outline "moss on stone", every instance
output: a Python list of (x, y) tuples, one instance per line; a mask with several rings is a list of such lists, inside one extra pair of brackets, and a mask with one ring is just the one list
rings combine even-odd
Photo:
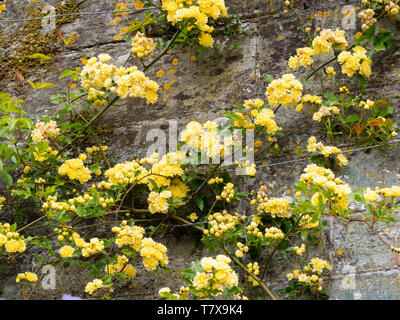
[[(0, 33), (0, 46), (6, 45), (11, 47), (16, 45), (15, 56), (4, 57), (0, 58), (0, 64), (2, 67), (0, 70), (0, 85), (3, 85), (13, 79), (15, 79), (16, 72), (19, 71), (26, 77), (35, 73), (38, 77), (40, 73), (46, 72), (51, 67), (52, 63), (50, 60), (41, 65), (39, 60), (27, 57), (35, 53), (40, 53), (53, 58), (60, 50), (60, 43), (55, 30), (51, 33), (42, 33), (42, 20), (25, 21), (21, 29), (15, 33), (7, 36), (3, 33)], [(57, 4), (55, 8), (56, 14), (63, 14), (80, 12), (76, 0), (66, 0)], [(48, 15), (42, 13), (43, 6), (34, 6), (32, 5), (27, 8), (23, 18), (40, 18)], [(62, 25), (75, 21), (78, 16), (65, 16), (56, 18), (56, 28), (59, 29)]]

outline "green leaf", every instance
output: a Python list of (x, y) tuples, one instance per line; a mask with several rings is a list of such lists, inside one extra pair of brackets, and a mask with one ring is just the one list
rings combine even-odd
[(274, 78), (272, 75), (268, 74), (264, 74), (264, 77), (266, 81), (270, 83), (271, 82), (275, 79)]
[(327, 91), (329, 92), (325, 92), (323, 96), (328, 99), (331, 100), (338, 100), (339, 98), (332, 92)]
[(198, 206), (201, 211), (203, 211), (204, 207), (204, 202), (202, 198), (197, 197), (195, 198), (194, 199), (194, 200)]
[(239, 120), (237, 121), (243, 120), (240, 117), (231, 111), (227, 111), (222, 114), (226, 116), (227, 116), (234, 120)]
[(361, 90), (364, 91), (365, 91), (366, 87), (366, 81), (364, 77), (365, 76), (360, 75), (362, 74), (357, 74), (357, 79), (361, 86)]
[(150, 178), (149, 177), (149, 181), (152, 185), (154, 190), (157, 191), (159, 190), (158, 186), (154, 180)]
[(48, 82), (44, 83), (37, 83), (36, 85), (36, 89), (40, 89), (47, 88), (55, 87), (55, 84), (51, 83), (47, 83)]
[(191, 265), (191, 269), (195, 271), (196, 272), (204, 272), (203, 267), (202, 269), (200, 261), (196, 260), (192, 262)]
[(2, 176), (5, 183), (6, 183), (7, 187), (11, 187), (11, 186), (13, 183), (13, 179), (6, 171), (2, 171)]
[(46, 61), (50, 59), (50, 57), (46, 55), (39, 53), (34, 53), (36, 54), (29, 55), (28, 58), (33, 59), (40, 59), (40, 64), (42, 64)]
[(387, 117), (385, 116), (389, 115), (393, 114), (394, 110), (394, 107), (392, 106), (388, 106), (390, 107), (387, 107), (381, 110), (379, 114), (379, 116), (383, 117)]
[(91, 172), (92, 173), (93, 173), (99, 169), (100, 169), (100, 168), (99, 164), (95, 164), (89, 167), (89, 168)]
[(11, 225), (10, 228), (10, 232), (15, 232), (17, 227), (16, 223), (15, 223)]
[(74, 76), (76, 72), (77, 71), (71, 70), (66, 70), (64, 71), (60, 74), (60, 75), (59, 79), (69, 76)]
[(182, 271), (182, 275), (184, 278), (191, 279), (195, 277), (196, 273), (197, 272), (191, 269), (186, 269)]
[(370, 113), (371, 111), (371, 116), (373, 117), (377, 117), (377, 116), (379, 113), (379, 109), (375, 107), (373, 107), (372, 109), (371, 107)]
[(375, 24), (373, 24), (373, 25), (369, 27), (369, 28), (364, 31), (365, 36), (370, 39), (371, 38), (375, 35)]
[(346, 118), (341, 117), (341, 119), (340, 117), (342, 123), (351, 123), (358, 122), (360, 120), (359, 116), (352, 114), (354, 115), (350, 115)]

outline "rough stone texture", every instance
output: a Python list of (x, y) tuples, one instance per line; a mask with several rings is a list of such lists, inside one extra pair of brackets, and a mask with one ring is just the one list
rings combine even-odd
[[(197, 56), (197, 61), (191, 61), (192, 51), (176, 51), (162, 58), (147, 74), (155, 80), (155, 74), (160, 68), (167, 72), (159, 83), (171, 82), (171, 89), (167, 91), (162, 90), (157, 104), (148, 106), (139, 100), (129, 101), (128, 105), (112, 108), (100, 125), (107, 127), (107, 142), (116, 159), (123, 161), (143, 153), (146, 145), (146, 133), (153, 128), (160, 128), (168, 132), (168, 120), (177, 120), (181, 128), (190, 119), (216, 119), (225, 111), (234, 109), (234, 105), (250, 98), (264, 98), (266, 83), (263, 77), (264, 72), (276, 76), (286, 72), (288, 58), (295, 53), (296, 48), (307, 44), (307, 40), (298, 29), (298, 20), (293, 14), (282, 14), (283, 1), (250, 0), (246, 1), (226, 0), (230, 13), (243, 15), (244, 22), (243, 26), (248, 34), (239, 41), (241, 48), (225, 52), (213, 51)], [(329, 227), (324, 231), (325, 251), (320, 248), (307, 253), (310, 258), (315, 255), (328, 258), (333, 266), (331, 278), (325, 282), (332, 299), (400, 299), (400, 271), (390, 251), (363, 225), (352, 223), (345, 225), (329, 219)], [(80, 34), (79, 40), (65, 52), (60, 62), (60, 69), (72, 68), (80, 65), (80, 58), (107, 52), (120, 64), (124, 63), (130, 47), (113, 39), (117, 29), (108, 26), (112, 15), (83, 16), (59, 27), (64, 36), (76, 32)], [(189, 232), (179, 239), (169, 235), (161, 240), (168, 246), (171, 267), (178, 272), (169, 274), (163, 271), (157, 276), (143, 272), (138, 264), (138, 274), (132, 288), (128, 288), (114, 298), (127, 299), (156, 299), (158, 288), (165, 286), (180, 288), (179, 271), (189, 266), (189, 262), (207, 253), (198, 243), (197, 236)], [(337, 172), (353, 187), (383, 187), (399, 183), (399, 152), (396, 148), (356, 153), (350, 156), (349, 166)], [(399, 104), (400, 70), (400, 54), (395, 52), (375, 52), (373, 59), (373, 73), (367, 88), (367, 96), (373, 100), (385, 98), (391, 99), (395, 108)], [(335, 9), (350, 5), (359, 5), (359, 1), (302, 0), (295, 3), (304, 20), (313, 11), (313, 28), (338, 28), (342, 26), (343, 13)], [(63, 89), (63, 82), (58, 80), (58, 72), (46, 65), (34, 73), (27, 71), (24, 75), (26, 80), (57, 83), (56, 87), (32, 94), (26, 104), (28, 113), (34, 118), (53, 113), (59, 107), (50, 104), (48, 96)], [(80, 294), (90, 275), (71, 266), (57, 266), (57, 290), (45, 291), (39, 288), (31, 297), (39, 299), (48, 298), (59, 298), (63, 293)], [(281, 107), (277, 116), (285, 130), (291, 131), (306, 125), (300, 133), (288, 137), (280, 145), (283, 150), (295, 142), (304, 144), (310, 134), (324, 139), (323, 128), (317, 125), (307, 126), (307, 116)], [(289, 173), (279, 196), (288, 195), (283, 191), (292, 186), (305, 166), (305, 163), (298, 163), (290, 173), (291, 165), (260, 169), (257, 180), (279, 185), (285, 174)], [(285, 274), (293, 269), (293, 262), (281, 259), (278, 254), (266, 278), (276, 293), (285, 285)], [(0, 270), (0, 285), (4, 290), (3, 297), (18, 298), (14, 280), (17, 272), (13, 266), (2, 266)], [(79, 0), (80, 11), (110, 10), (112, 7), (108, 1)], [(10, 2), (6, 15), (9, 19), (24, 16), (24, 9), (29, 0), (15, 0)], [(18, 39), (1, 43), (0, 58), (11, 57), (19, 47)], [(22, 94), (16, 75), (17, 65), (2, 89), (15, 94)], [(380, 226), (379, 233), (392, 243), (397, 243), (399, 231), (398, 225), (385, 231), (386, 226)], [(7, 38), (22, 25), (19, 24), (1, 25), (0, 36)], [(340, 73), (336, 64), (338, 75), (335, 79), (336, 84), (357, 87), (356, 79), (350, 80)], [(319, 88), (316, 82), (309, 82), (304, 93), (318, 93)], [(384, 26), (394, 31), (395, 39), (399, 40), (398, 24), (384, 22)], [(248, 191), (254, 188), (255, 180), (250, 180), (242, 184), (243, 189)], [(357, 28), (348, 30), (347, 39), (352, 39), (361, 26), (357, 20)], [(40, 268), (34, 265), (30, 257), (23, 260), (23, 266)], [(273, 162), (290, 159), (290, 155), (282, 158), (268, 158), (261, 161)], [(317, 11), (330, 12), (329, 17), (320, 17)], [(180, 61), (175, 68), (171, 62), (176, 56)], [(343, 251), (343, 256), (336, 255), (339, 249)], [(46, 3), (55, 4), (61, 1), (53, 0)], [(176, 69), (174, 76), (167, 71)], [(396, 112), (395, 119), (400, 120)]]

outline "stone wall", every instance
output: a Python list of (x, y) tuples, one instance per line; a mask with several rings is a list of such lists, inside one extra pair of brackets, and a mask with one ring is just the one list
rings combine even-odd
[[(264, 98), (266, 84), (263, 74), (278, 76), (286, 72), (288, 58), (295, 54), (296, 48), (307, 45), (307, 39), (298, 28), (299, 24), (295, 15), (283, 13), (283, 1), (249, 0), (243, 1), (225, 0), (230, 14), (241, 14), (245, 35), (236, 40), (240, 45), (238, 49), (221, 52), (214, 50), (201, 55), (189, 50), (177, 50), (163, 57), (147, 75), (154, 80), (159, 69), (165, 70), (165, 74), (159, 82), (171, 84), (171, 88), (161, 93), (157, 104), (149, 106), (138, 100), (130, 101), (127, 105), (112, 108), (101, 123), (105, 140), (116, 159), (123, 161), (143, 153), (146, 145), (146, 133), (154, 127), (168, 131), (168, 120), (177, 120), (181, 127), (193, 118), (197, 120), (219, 118), (224, 111), (234, 109), (234, 105), (250, 98)], [(333, 266), (331, 278), (326, 284), (332, 299), (400, 299), (400, 269), (396, 264), (391, 253), (365, 225), (352, 223), (344, 225), (330, 219), (324, 237), (325, 248), (316, 250), (319, 255), (327, 257)], [(63, 82), (57, 79), (59, 72), (49, 65), (39, 66), (23, 58), (23, 45), (27, 43), (27, 25), (24, 31), (22, 23), (0, 24), (0, 59), (2, 70), (0, 74), (1, 91), (6, 91), (20, 96), (23, 92), (17, 78), (17, 70), (22, 71), (26, 80), (57, 83), (56, 87), (32, 94), (26, 104), (26, 109), (33, 119), (53, 113), (59, 107), (48, 102), (50, 95), (63, 89)], [(109, 26), (112, 14), (95, 16), (83, 16), (65, 21), (57, 21), (57, 26), (64, 36), (77, 32), (80, 36), (78, 41), (65, 52), (60, 61), (60, 70), (81, 65), (80, 58), (108, 52), (119, 63), (123, 63), (129, 53), (129, 45), (113, 39), (118, 29)], [(170, 274), (162, 271), (157, 277), (139, 269), (134, 286), (123, 290), (114, 298), (127, 299), (149, 299), (157, 297), (158, 288), (165, 286), (179, 287), (179, 271), (188, 267), (189, 262), (207, 252), (199, 243), (198, 235), (186, 229), (180, 239), (170, 234), (161, 240), (168, 245), (171, 268), (178, 272)], [(349, 165), (337, 173), (353, 187), (383, 187), (399, 183), (399, 150), (389, 149), (355, 153), (349, 156)], [(399, 103), (400, 73), (400, 52), (376, 52), (373, 57), (373, 73), (367, 87), (367, 96), (373, 100), (389, 98), (396, 108)], [(313, 12), (313, 28), (342, 28), (344, 16), (341, 10), (346, 5), (361, 5), (359, 0), (296, 1), (296, 7), (304, 20)], [(58, 298), (64, 293), (80, 295), (86, 282), (92, 278), (89, 274), (71, 265), (58, 265), (57, 270), (57, 290), (44, 290), (38, 287), (31, 298)], [(297, 133), (289, 136), (279, 143), (283, 150), (297, 142), (305, 144), (310, 134), (323, 139), (325, 130), (319, 125), (307, 126), (308, 120), (305, 114), (298, 114), (293, 110), (281, 108), (276, 115), (285, 131), (301, 130)], [(287, 196), (286, 190), (291, 188), (306, 164), (299, 163), (294, 166), (282, 166), (260, 169), (255, 180), (242, 183), (241, 187), (249, 192), (260, 179), (269, 184), (279, 185), (285, 174), (290, 173), (279, 195)], [(276, 292), (285, 285), (286, 274), (294, 265), (289, 261), (277, 257), (265, 279)], [(0, 285), (4, 290), (3, 297), (16, 299), (15, 266), (2, 266), (0, 270)], [(34, 12), (44, 1), (32, 4), (30, 0), (9, 0), (6, 17), (10, 19), (25, 16), (29, 4)], [(112, 10), (111, 1), (83, 0), (62, 8), (74, 10), (78, 7), (81, 12)], [(57, 55), (57, 40), (35, 30), (33, 40), (44, 39), (45, 43), (40, 44), (43, 53)], [(398, 225), (385, 231), (385, 226), (380, 226), (381, 235), (396, 244), (400, 229)], [(339, 72), (334, 81), (350, 88), (358, 86), (355, 79), (350, 80)], [(400, 37), (399, 24), (385, 22), (384, 26), (393, 30), (396, 40)], [(24, 266), (40, 270), (38, 265), (34, 265), (32, 256), (27, 256), (21, 261)], [(356, 27), (347, 31), (347, 38), (351, 40), (360, 28), (358, 17)], [(281, 158), (268, 158), (259, 159), (269, 163), (290, 159), (289, 155)], [(308, 82), (305, 92), (312, 94), (318, 84)], [(61, 1), (47, 0), (46, 3), (60, 6)], [(179, 59), (178, 66), (172, 66), (173, 57)], [(175, 74), (169, 73), (170, 69), (177, 69)], [(336, 253), (342, 249), (342, 256)], [(191, 56), (197, 56), (193, 62)], [(396, 112), (395, 119), (400, 118)]]

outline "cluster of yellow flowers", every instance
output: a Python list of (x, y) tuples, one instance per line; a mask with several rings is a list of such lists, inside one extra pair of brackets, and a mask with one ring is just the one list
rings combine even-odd
[[(394, 16), (398, 14), (400, 10), (399, 1), (400, 0), (386, 0), (384, 3), (383, 0), (361, 0), (364, 5), (370, 7), (371, 7), (377, 3), (381, 4), (385, 4), (385, 10), (388, 14), (389, 15)], [(0, 11), (1, 13), (1, 9)]]
[[(257, 172), (256, 168), (256, 164), (254, 163), (251, 164), (249, 160), (246, 160), (244, 163), (240, 164), (239, 162), (235, 161), (235, 165), (239, 168), (245, 169), (244, 170), (245, 174), (249, 176), (255, 176), (256, 172)], [(227, 202), (229, 202), (228, 200)]]
[(142, 241), (145, 231), (142, 227), (136, 226), (130, 226), (126, 224), (126, 220), (122, 222), (123, 227), (112, 227), (112, 231), (116, 233), (116, 237), (115, 241), (116, 245), (120, 248), (125, 245), (129, 246), (138, 252), (141, 250), (142, 245)]
[(42, 204), (42, 209), (51, 209), (60, 211), (62, 210), (66, 210), (74, 212), (77, 209), (75, 205), (82, 204), (93, 200), (93, 196), (87, 193), (83, 194), (85, 195), (80, 195), (76, 197), (68, 199), (67, 203), (61, 201), (57, 202), (57, 196), (48, 196), (46, 200), (47, 201)]
[(266, 185), (262, 185), (259, 189), (256, 198), (251, 201), (251, 205), (257, 205), (257, 209), (259, 212), (268, 213), (274, 218), (278, 216), (281, 218), (290, 218), (292, 214), (290, 208), (290, 203), (288, 199), (284, 198), (274, 198), (276, 197), (269, 198), (266, 193), (267, 189)]
[(104, 189), (103, 188), (107, 190), (111, 189), (111, 188), (113, 184), (105, 181), (101, 181), (96, 185), (94, 186), (100, 190)]
[(317, 142), (316, 138), (312, 136), (313, 137), (309, 137), (307, 150), (310, 152), (316, 152), (317, 150), (321, 152), (324, 157), (328, 157), (333, 154), (335, 154), (340, 166), (349, 164), (347, 158), (343, 155), (342, 150), (336, 147), (332, 146), (326, 146), (321, 143), (323, 142)]
[[(50, 147), (46, 149), (46, 151), (39, 153), (34, 151), (33, 153), (35, 161), (42, 162), (43, 162), (48, 159), (51, 155), (55, 156), (59, 155), (57, 150), (54, 150)], [(57, 156), (57, 160), (61, 159), (61, 156)], [(36, 151), (38, 151), (37, 147), (36, 149), (35, 147)], [(25, 172), (23, 173), (27, 173), (29, 172)]]
[(314, 60), (312, 58), (315, 54), (315, 52), (313, 48), (307, 47), (303, 47), (305, 48), (298, 48), (297, 51), (297, 55), (295, 56), (290, 57), (289, 62), (289, 67), (294, 70), (295, 70), (301, 66), (301, 67), (306, 68), (307, 66), (312, 64)]
[(46, 200), (47, 201), (43, 203), (42, 208), (43, 209), (51, 209), (59, 211), (64, 210), (68, 210), (75, 211), (76, 209), (75, 205), (71, 210), (71, 206), (67, 203), (63, 202), (57, 202), (57, 197), (55, 196), (48, 196)]
[(205, 235), (211, 234), (218, 238), (219, 237), (223, 236), (223, 234), (234, 228), (240, 221), (240, 219), (244, 219), (244, 216), (241, 217), (237, 212), (233, 215), (230, 214), (225, 210), (221, 212), (223, 213), (217, 212), (208, 216), (209, 226), (211, 226), (210, 230), (204, 230)]
[(304, 182), (308, 185), (316, 185), (324, 187), (328, 190), (333, 192), (334, 196), (332, 202), (339, 206), (340, 208), (345, 209), (349, 206), (349, 202), (346, 197), (346, 196), (351, 193), (351, 189), (349, 185), (340, 179), (335, 177), (334, 173), (329, 169), (324, 168), (314, 164), (310, 164), (304, 169), (305, 173), (300, 176), (300, 180)]
[(5, 250), (9, 253), (20, 252), (24, 252), (26, 249), (26, 245), (23, 239), (10, 239), (6, 240), (6, 238), (4, 235), (0, 235), (0, 246), (4, 246)]
[[(64, 227), (62, 229), (56, 228), (55, 227), (54, 232), (59, 233), (57, 240), (61, 242), (65, 241), (70, 234), (69, 241), (74, 242), (77, 247), (82, 248), (85, 244), (85, 243), (84, 239), (80, 238), (80, 235), (75, 232), (73, 232), (72, 228), (68, 228)], [(66, 256), (73, 256), (72, 255), (75, 250), (75, 249), (69, 246), (67, 246), (71, 248), (61, 248), (60, 253), (62, 257)], [(62, 250), (63, 253), (61, 253)]]
[(16, 278), (16, 283), (20, 283), (21, 280), (25, 280), (29, 282), (36, 282), (38, 279), (37, 275), (34, 273), (28, 272), (24, 272), (26, 273), (19, 273)]
[(199, 218), (196, 213), (192, 213), (187, 217), (193, 222), (194, 222)]
[(350, 95), (350, 93), (349, 89), (345, 86), (343, 86), (339, 88), (340, 93), (344, 93), (348, 95), (349, 93)]
[[(200, 45), (207, 47), (212, 47), (213, 43), (213, 39), (210, 33), (212, 33), (214, 28), (207, 24), (209, 17), (215, 20), (216, 19), (221, 16), (225, 17), (227, 15), (227, 11), (225, 7), (224, 0), (162, 0), (162, 8), (168, 11), (167, 20), (174, 25), (179, 22), (185, 19), (193, 19), (195, 20), (194, 24), (198, 27), (201, 32), (199, 40)], [(189, 29), (193, 29), (193, 25), (189, 25)]]
[(0, 196), (0, 211), (3, 207), (3, 204), (6, 200), (6, 198), (2, 196)]
[(151, 56), (156, 46), (152, 38), (148, 38), (144, 36), (141, 32), (137, 32), (131, 44), (132, 45), (132, 49), (131, 50), (132, 54), (136, 54), (138, 58), (142, 58), (147, 56)]
[(398, 186), (393, 186), (390, 188), (386, 188), (378, 189), (375, 191), (379, 194), (381, 194), (386, 197), (400, 197), (400, 187)]
[(72, 257), (72, 256), (75, 251), (75, 250), (72, 246), (66, 245), (62, 247), (61, 247), (59, 251), (60, 255), (64, 258), (68, 257)]
[(261, 221), (261, 217), (259, 216), (253, 216), (252, 219), (251, 223), (247, 226), (246, 225), (246, 229), (248, 236), (254, 236), (259, 238), (263, 237), (263, 234), (258, 227), (260, 225)]
[(171, 183), (169, 187), (168, 186), (167, 191), (171, 192), (173, 198), (176, 199), (181, 199), (185, 197), (186, 197), (188, 190), (189, 192), (189, 187), (185, 184), (178, 178), (174, 178)]
[(345, 51), (341, 52), (338, 56), (338, 61), (342, 66), (342, 72), (350, 77), (352, 77), (357, 71), (366, 78), (369, 78), (372, 72), (371, 67), (371, 60), (366, 54), (366, 49), (360, 46), (356, 46), (352, 51)]
[(277, 106), (281, 105), (286, 107), (287, 106), (294, 106), (299, 103), (302, 94), (303, 86), (300, 81), (296, 80), (295, 76), (291, 74), (285, 74), (279, 79), (273, 80), (268, 86), (265, 94), (267, 95), (269, 106)]
[(334, 76), (336, 75), (336, 73), (333, 67), (330, 66), (326, 68), (325, 71), (327, 74)]
[(109, 183), (113, 185), (118, 185), (131, 184), (135, 182), (140, 184), (144, 184), (148, 182), (146, 175), (148, 175), (148, 172), (146, 168), (140, 165), (137, 161), (133, 160), (134, 161), (127, 161), (123, 163), (119, 163), (113, 167), (105, 171), (104, 175), (108, 178)]
[(38, 184), (45, 184), (46, 182), (46, 180), (40, 177), (36, 179), (35, 178), (35, 183)]
[(288, 281), (289, 280), (295, 280), (301, 283), (303, 283), (311, 285), (318, 285), (318, 290), (322, 292), (322, 287), (323, 279), (314, 274), (312, 275), (307, 275), (306, 273), (302, 273), (302, 271), (297, 269), (298, 270), (295, 270), (291, 273), (287, 274)]
[(316, 54), (322, 55), (320, 54), (328, 53), (333, 51), (333, 46), (338, 46), (339, 50), (345, 50), (348, 44), (345, 37), (345, 31), (343, 30), (337, 29), (334, 31), (330, 29), (325, 29), (320, 32), (320, 35), (314, 38), (312, 44)]
[(135, 66), (132, 66), (128, 68), (122, 67), (118, 67), (104, 63), (112, 59), (108, 54), (98, 55), (99, 60), (95, 57), (90, 58), (86, 63), (80, 74), (82, 87), (87, 90), (94, 88), (101, 90), (109, 90), (122, 98), (133, 97), (145, 98), (147, 104), (154, 103), (159, 99), (157, 93), (159, 86), (155, 81), (151, 80)]
[(376, 201), (378, 198), (379, 194), (385, 197), (391, 198), (392, 197), (400, 197), (400, 187), (398, 186), (393, 186), (390, 188), (380, 188), (382, 189), (376, 188), (374, 191), (369, 188), (368, 187), (364, 193), (364, 196), (365, 200), (372, 202)]
[[(255, 263), (249, 263), (247, 266), (247, 271), (254, 274), (255, 276), (259, 275), (259, 266), (258, 262), (253, 262)], [(249, 276), (248, 281), (252, 283), (253, 286), (257, 286), (259, 285), (257, 281), (251, 276)]]
[[(72, 229), (65, 227), (61, 228), (54, 228), (54, 232), (59, 234), (57, 240), (61, 242), (62, 241), (64, 241), (65, 237), (67, 237), (72, 230)], [(53, 197), (49, 196), (48, 199)], [(56, 197), (55, 198), (56, 200)]]
[(374, 3), (381, 3), (384, 1), (382, 0), (361, 0), (364, 5), (368, 6)]
[(320, 105), (322, 104), (322, 97), (320, 96), (316, 96), (307, 94), (302, 97), (302, 103), (308, 103)]
[(294, 248), (293, 246), (293, 252), (294, 250), (296, 254), (300, 256), (303, 254), (301, 253), (304, 253), (306, 248), (304, 243), (299, 247), (295, 246)]
[[(182, 168), (182, 161), (186, 156), (186, 152), (182, 151), (172, 153), (168, 153), (161, 158), (161, 160), (151, 160), (155, 162), (152, 166), (150, 172), (152, 174), (151, 178), (157, 185), (160, 188), (164, 186), (170, 186), (171, 182), (171, 178), (175, 176), (180, 176), (185, 172)], [(174, 181), (175, 187), (173, 186), (169, 191), (179, 189), (179, 193), (185, 193), (188, 189), (183, 186), (178, 181)], [(153, 186), (151, 183), (147, 183), (150, 190), (153, 190)]]
[(6, 6), (5, 5), (7, 1), (8, 0), (4, 0), (2, 4), (0, 6), (0, 13), (1, 15), (2, 11), (5, 11), (6, 10)]
[(327, 261), (322, 259), (317, 258), (313, 258), (309, 264), (303, 268), (303, 272), (300, 270), (295, 270), (291, 273), (287, 274), (288, 280), (295, 280), (299, 282), (311, 285), (311, 286), (318, 285), (318, 291), (322, 292), (323, 279), (318, 276), (318, 275), (322, 274), (323, 270), (326, 269), (331, 270), (331, 267)]
[(224, 199), (226, 202), (230, 203), (231, 199), (233, 199), (235, 195), (234, 185), (230, 182), (225, 185), (223, 190), (220, 195), (218, 195), (216, 196), (216, 200), (220, 200)]
[(235, 115), (240, 118), (238, 119), (234, 119), (233, 123), (232, 121), (232, 126), (241, 127), (239, 128), (253, 129), (255, 128), (255, 124), (249, 121), (250, 119), (249, 115), (247, 114), (244, 115), (243, 113), (239, 112), (235, 112)]
[(93, 106), (97, 109), (106, 104), (107, 101), (104, 99), (100, 99), (104, 96), (104, 92), (102, 91), (97, 90), (93, 88), (89, 88), (88, 93), (88, 101), (93, 103)]
[(319, 219), (316, 221), (311, 223), (312, 219), (313, 219), (313, 215), (308, 214), (304, 214), (301, 218), (299, 225), (302, 229), (310, 229), (315, 228), (319, 226), (320, 221)]
[(0, 248), (4, 246), (5, 249), (7, 253), (24, 252), (26, 249), (26, 245), (23, 239), (23, 235), (22, 237), (18, 232), (14, 232), (10, 231), (11, 227), (9, 223), (3, 223), (5, 224), (0, 223)]
[(274, 119), (275, 117), (273, 110), (272, 110), (268, 108), (265, 108), (260, 111), (256, 110), (251, 110), (251, 115), (255, 118), (254, 122), (256, 124), (267, 128), (267, 132), (271, 135), (273, 135), (278, 131), (282, 130), (282, 128), (278, 126)]
[(308, 95), (304, 95), (301, 100), (301, 103), (297, 105), (296, 110), (298, 112), (302, 111), (305, 103), (314, 104), (320, 106), (322, 103), (322, 98), (319, 96), (315, 96), (307, 94)]
[(193, 284), (194, 288), (198, 290), (207, 289), (217, 290), (221, 292), (226, 287), (231, 288), (238, 285), (238, 277), (236, 273), (229, 264), (231, 263), (231, 259), (224, 255), (218, 255), (215, 259), (211, 257), (203, 257), (200, 261), (201, 266), (204, 272), (197, 272), (193, 280)]
[(365, 200), (372, 202), (376, 201), (378, 198), (378, 194), (374, 191), (373, 191), (368, 187), (364, 193), (364, 196)]
[(71, 160), (66, 160), (64, 164), (59, 167), (58, 173), (61, 175), (68, 175), (69, 180), (77, 180), (82, 184), (86, 183), (87, 181), (91, 179), (91, 172), (88, 168), (84, 166), (83, 161), (80, 159), (69, 159)]
[(211, 185), (217, 183), (217, 184), (219, 183), (223, 183), (223, 178), (217, 177), (213, 178), (212, 178), (208, 180), (208, 184)]
[(305, 270), (308, 271), (310, 267), (311, 269), (311, 271), (316, 273), (321, 274), (325, 268), (329, 270), (331, 270), (331, 267), (329, 263), (325, 260), (318, 258), (312, 258), (309, 267)]
[(88, 283), (85, 288), (85, 292), (87, 292), (89, 294), (93, 294), (94, 291), (100, 288), (104, 287), (103, 282), (101, 279), (94, 279), (93, 281)]
[(105, 197), (100, 197), (99, 200), (99, 204), (104, 208), (105, 208), (109, 205), (112, 205), (114, 203), (114, 199), (110, 198), (106, 199), (103, 198)]
[(190, 148), (204, 152), (207, 156), (211, 158), (218, 154), (222, 154), (224, 149), (221, 136), (217, 132), (218, 124), (212, 121), (208, 121), (202, 125), (196, 121), (192, 121), (187, 124), (185, 129), (181, 135), (181, 141), (184, 141)]
[(164, 266), (168, 264), (167, 249), (163, 244), (155, 242), (152, 238), (144, 238), (142, 241), (142, 247), (139, 254), (143, 257), (143, 263), (146, 270), (155, 270), (158, 265)]
[(103, 152), (108, 150), (108, 146), (99, 146), (101, 147), (96, 146), (91, 146), (93, 147), (88, 147), (86, 148), (86, 152), (90, 154), (97, 152), (100, 152), (100, 147)]
[(74, 242), (74, 243), (78, 248), (82, 248), (86, 245), (86, 241), (82, 238), (81, 237), (78, 233), (75, 232), (74, 231), (69, 239), (69, 240)]
[(238, 250), (235, 251), (235, 255), (240, 258), (243, 257), (244, 252), (248, 252), (249, 249), (248, 246), (244, 246), (241, 242), (237, 242), (237, 244)]
[(52, 139), (56, 138), (60, 133), (60, 129), (57, 127), (57, 123), (54, 121), (51, 121), (47, 122), (39, 122), (35, 125), (35, 129), (31, 132), (31, 136), (33, 141), (35, 144), (41, 141), (49, 142), (49, 138)]
[(278, 228), (275, 227), (265, 228), (265, 233), (264, 237), (267, 239), (282, 239), (284, 238), (284, 234), (282, 230)]
[(359, 106), (361, 109), (362, 107), (366, 110), (370, 110), (369, 109), (374, 106), (375, 103), (369, 99), (366, 100), (368, 101), (360, 101)]
[(331, 116), (333, 114), (339, 114), (340, 110), (336, 106), (328, 107), (322, 106), (324, 107), (319, 108), (319, 110), (313, 114), (313, 120), (321, 122), (322, 118)]
[(260, 99), (256, 98), (257, 99), (252, 99), (246, 100), (244, 101), (244, 105), (246, 109), (246, 110), (259, 109), (264, 105), (264, 101)]
[(387, 0), (386, 2), (385, 11), (390, 15), (394, 16), (398, 14), (400, 10), (399, 1), (400, 0)]
[(136, 274), (136, 270), (133, 266), (132, 264), (128, 264), (129, 260), (125, 255), (120, 256), (120, 254), (117, 258), (117, 260), (116, 264), (114, 264), (106, 265), (105, 270), (105, 272), (112, 275), (118, 273), (118, 272), (122, 272), (127, 275), (128, 275), (129, 278), (134, 278)]
[(364, 31), (370, 27), (372, 25), (378, 21), (376, 20), (378, 19), (374, 18), (375, 12), (373, 9), (365, 9), (367, 10), (362, 10), (358, 15), (360, 19), (361, 17), (362, 23), (362, 30), (364, 30)]
[(88, 257), (95, 254), (102, 252), (102, 251), (104, 248), (104, 241), (97, 238), (92, 238), (89, 243), (85, 243), (82, 250), (82, 256), (84, 257)]
[(322, 193), (317, 192), (315, 193), (314, 193), (311, 199), (311, 203), (316, 207), (318, 207), (320, 203), (320, 198), (323, 204), (327, 203), (325, 202), (327, 201)]
[(149, 206), (149, 211), (152, 213), (167, 213), (169, 208), (168, 199), (172, 198), (172, 193), (169, 191), (165, 190), (160, 193), (154, 192), (154, 191), (150, 193), (148, 198)]

